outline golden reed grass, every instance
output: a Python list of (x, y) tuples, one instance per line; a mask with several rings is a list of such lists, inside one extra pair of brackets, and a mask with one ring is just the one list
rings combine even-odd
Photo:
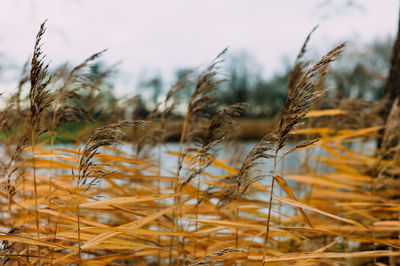
[[(344, 47), (342, 43), (313, 65), (303, 60), (309, 36), (302, 48), (289, 81), (288, 98), (276, 130), (262, 137), (247, 154), (235, 154), (239, 159), (221, 158), (221, 147), (234, 145), (235, 118), (243, 112), (246, 104), (240, 103), (223, 108), (210, 117), (206, 115), (219, 84), (225, 80), (220, 68), (226, 49), (201, 72), (191, 71), (182, 76), (168, 93), (165, 101), (157, 105), (147, 118), (158, 123), (116, 121), (88, 132), (77, 147), (55, 145), (55, 138), (62, 133), (60, 126), (70, 121), (90, 119), (103, 80), (110, 70), (98, 74), (90, 72), (90, 64), (99, 58), (103, 52), (96, 53), (71, 70), (63, 66), (51, 73), (44, 60), (41, 44), (45, 31), (43, 22), (37, 36), (29, 73), (26, 66), (16, 92), (0, 115), (2, 129), (9, 137), (3, 140), (3, 156), (0, 198), (1, 202), (0, 234), (2, 263), (12, 265), (258, 265), (313, 265), (385, 263), (395, 265), (400, 257), (398, 232), (400, 225), (398, 191), (399, 164), (398, 101), (395, 101), (387, 124), (375, 123), (353, 123), (347, 127), (337, 121), (355, 121), (351, 110), (360, 105), (349, 100), (342, 109), (326, 110), (310, 110), (324, 96), (326, 89), (321, 87), (330, 63), (338, 58)], [(171, 128), (173, 112), (179, 103), (179, 93), (188, 86), (193, 88), (182, 129)], [(167, 137), (180, 129), (179, 149), (163, 153)], [(289, 166), (287, 171), (287, 155), (300, 154), (302, 166), (298, 171)], [(176, 156), (176, 168), (168, 169), (162, 162), (165, 156)], [(381, 150), (376, 150), (367, 146), (382, 137)], [(374, 112), (374, 106), (364, 104), (361, 113)], [(292, 134), (303, 141), (288, 140)], [(23, 93), (26, 85), (29, 89), (28, 98)], [(323, 126), (318, 126), (319, 118), (324, 118)], [(386, 127), (386, 134), (382, 136), (378, 132)], [(131, 153), (122, 147), (133, 147)], [(311, 156), (313, 151), (317, 151), (319, 156)], [(300, 126), (306, 120), (308, 127)], [(90, 104), (82, 107), (83, 100)], [(47, 136), (50, 144), (42, 139)], [(279, 190), (273, 188), (277, 182)]]

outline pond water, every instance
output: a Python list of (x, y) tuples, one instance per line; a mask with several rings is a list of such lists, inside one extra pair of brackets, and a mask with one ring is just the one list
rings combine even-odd
[[(304, 150), (300, 150), (289, 154), (282, 160), (280, 160), (277, 166), (277, 174), (283, 177), (295, 193), (297, 197), (303, 197), (308, 191), (307, 186), (298, 183), (285, 177), (292, 175), (305, 174), (306, 167), (312, 168), (314, 173), (328, 173), (334, 170), (332, 167), (314, 160), (315, 157), (326, 156), (332, 156), (327, 151), (319, 146)], [(178, 157), (167, 152), (179, 152), (179, 143), (173, 142), (169, 142), (162, 146), (144, 149), (145, 154), (139, 154), (145, 157), (147, 162), (152, 163), (157, 165), (159, 159), (161, 167), (160, 176), (172, 176), (176, 175)], [(217, 154), (217, 158), (225, 161), (229, 165), (233, 159), (237, 159), (236, 169), (240, 168), (241, 164), (249, 151), (253, 148), (256, 143), (255, 141), (249, 141), (231, 145), (224, 145), (220, 147)], [(261, 160), (257, 168), (264, 177), (258, 183), (265, 186), (270, 186), (271, 182), (273, 167), (273, 158)], [(359, 141), (355, 141), (344, 145), (354, 151), (364, 150), (364, 155), (368, 154), (368, 150), (372, 151), (376, 144), (372, 141), (363, 142)], [(135, 146), (131, 144), (121, 144), (116, 147), (130, 156), (136, 156)], [(228, 174), (220, 168), (211, 166), (206, 169), (206, 172), (214, 176), (218, 176)], [(279, 186), (275, 186), (274, 191), (274, 195), (286, 196), (285, 192), (281, 190)], [(183, 169), (181, 172), (181, 180), (190, 174)], [(264, 192), (253, 195), (258, 198), (266, 196)], [(293, 147), (294, 143), (289, 143), (283, 152)], [(111, 151), (103, 149), (101, 152), (112, 153)], [(54, 148), (66, 148), (66, 145), (62, 145)], [(201, 184), (201, 189), (206, 189), (206, 185)], [(67, 148), (76, 148), (72, 145), (67, 145)], [(192, 184), (198, 184), (193, 179)], [(102, 180), (98, 185), (103, 185)], [(46, 169), (42, 169), (39, 171), (46, 171)], [(116, 180), (117, 183), (122, 180)]]
[[(277, 169), (281, 175), (293, 173), (295, 169), (297, 174), (302, 171), (302, 165), (306, 163), (313, 168), (318, 167), (318, 172), (326, 173), (333, 170), (331, 167), (315, 162), (314, 158), (318, 156), (332, 156), (327, 151), (319, 146), (308, 149), (299, 150), (285, 156), (284, 159), (280, 160)], [(159, 159), (163, 169), (161, 174), (168, 175), (172, 173), (176, 174), (177, 162), (178, 158), (174, 155), (168, 154), (168, 152), (179, 152), (179, 143), (171, 142), (159, 147), (155, 147), (147, 151), (151, 162), (157, 164)], [(242, 163), (245, 157), (257, 142), (253, 141), (248, 141), (230, 145), (224, 145), (219, 148), (216, 157), (221, 160), (226, 161), (228, 165), (233, 159), (237, 159), (239, 163)], [(364, 150), (364, 154), (372, 153), (372, 151), (376, 146), (375, 141), (369, 141), (365, 142), (355, 141), (344, 145), (348, 148), (354, 151)], [(260, 160), (261, 163), (258, 168), (268, 174), (271, 174), (273, 170), (273, 158)], [(225, 173), (222, 169), (210, 166), (207, 170), (210, 173), (214, 175), (221, 175)], [(121, 150), (129, 154), (136, 154), (132, 145), (121, 145)], [(285, 148), (284, 147), (277, 157), (281, 157), (284, 152), (293, 147), (294, 143), (288, 143)], [(161, 156), (157, 155), (161, 152)]]
[[(330, 172), (334, 170), (332, 167), (315, 161), (314, 158), (321, 156), (332, 156), (327, 151), (319, 146), (308, 149), (296, 151), (287, 155), (278, 163), (277, 168), (278, 174), (284, 177), (291, 174), (302, 174), (304, 166), (314, 168), (315, 172), (324, 173)], [(159, 160), (162, 168), (160, 172), (161, 176), (171, 176), (176, 174), (178, 157), (167, 152), (179, 152), (179, 143), (175, 142), (169, 142), (164, 145), (158, 146), (151, 148), (147, 148), (139, 155), (146, 158), (149, 163), (158, 164)], [(225, 161), (229, 166), (235, 159), (237, 163), (236, 167), (239, 168), (248, 152), (252, 149), (257, 142), (253, 141), (247, 141), (229, 145), (221, 145), (218, 150), (216, 158)], [(260, 160), (260, 164), (256, 167), (267, 177), (259, 181), (263, 185), (270, 185), (270, 180), (273, 169), (273, 158)], [(372, 151), (375, 146), (375, 141), (369, 141), (365, 142), (355, 141), (344, 145), (354, 151), (364, 150), (364, 154), (368, 154), (368, 150)], [(131, 144), (121, 144), (116, 147), (123, 152), (131, 156), (136, 156), (135, 146)], [(216, 176), (226, 174), (221, 168), (210, 166), (205, 170), (209, 173)], [(282, 153), (293, 147), (294, 143), (288, 143), (286, 147), (279, 154), (279, 158)], [(76, 148), (72, 145), (61, 145), (54, 148)], [(296, 181), (287, 180), (289, 185), (296, 185)], [(101, 152), (110, 153), (110, 151), (102, 149)]]
[[(294, 174), (300, 174), (304, 173), (304, 164), (306, 161), (308, 167), (315, 168), (316, 172), (325, 173), (333, 171), (332, 167), (313, 161), (312, 157), (325, 156), (331, 156), (327, 151), (318, 146), (305, 150), (300, 150), (287, 155), (284, 159), (279, 162), (278, 169), (278, 174), (284, 177)], [(161, 171), (160, 176), (172, 176), (176, 174), (178, 157), (167, 152), (179, 152), (179, 143), (170, 142), (162, 146), (146, 149), (146, 160), (151, 163), (157, 164), (160, 159)], [(217, 154), (217, 159), (224, 160), (229, 164), (231, 159), (239, 156), (237, 169), (239, 168), (248, 152), (253, 148), (256, 142), (251, 141), (249, 142), (244, 142), (234, 145), (225, 145), (220, 148)], [(271, 177), (273, 169), (273, 159), (263, 159), (261, 164), (256, 167), (263, 172), (264, 178), (258, 181), (261, 185), (267, 186), (271, 186)], [(369, 148), (372, 151), (375, 146), (375, 141), (363, 142), (356, 141), (345, 145), (349, 148), (355, 151), (363, 150), (367, 152)], [(285, 179), (298, 198), (303, 197), (308, 190), (307, 187), (297, 182)], [(120, 144), (117, 148), (126, 154), (136, 156), (135, 146), (128, 144)], [(226, 174), (225, 170), (215, 167), (209, 167), (206, 171), (214, 176)], [(290, 216), (296, 212), (296, 209), (285, 205), (279, 208), (280, 212)], [(265, 201), (269, 200), (269, 194), (264, 192), (259, 192), (250, 196)], [(274, 196), (286, 196), (285, 192), (281, 190), (277, 184), (274, 190)], [(72, 145), (63, 145), (54, 148), (76, 148)], [(285, 150), (290, 149), (295, 144), (289, 143)], [(101, 152), (114, 153), (111, 151), (103, 149)], [(204, 183), (201, 189), (207, 189)], [(107, 199), (106, 195), (98, 199)], [(100, 181), (98, 185), (102, 185), (104, 181)], [(216, 204), (217, 199), (211, 199)], [(261, 211), (267, 212), (266, 207)], [(186, 170), (182, 170), (183, 177)], [(171, 200), (171, 204), (173, 199), (167, 199), (167, 202)], [(46, 171), (46, 169), (42, 169), (39, 171)], [(119, 182), (123, 180), (115, 180)]]

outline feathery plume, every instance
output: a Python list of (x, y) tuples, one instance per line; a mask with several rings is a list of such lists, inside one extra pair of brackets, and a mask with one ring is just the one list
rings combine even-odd
[(304, 60), (304, 57), (307, 51), (307, 45), (311, 38), (311, 36), (319, 26), (320, 25), (316, 25), (307, 36), (299, 52), (295, 61), (295, 64), (291, 73), (288, 80), (288, 94), (289, 96), (292, 92), (296, 84), (300, 77), (304, 74), (305, 70), (311, 62)]
[(32, 129), (35, 133), (41, 134), (44, 130), (40, 128), (40, 118), (45, 109), (49, 107), (53, 99), (47, 86), (49, 85), (51, 78), (48, 74), (48, 64), (43, 63), (44, 57), (43, 53), (41, 49), (41, 40), (46, 30), (45, 25), (46, 21), (41, 24), (40, 29), (36, 37), (33, 56), (31, 61), (30, 82), (31, 86), (29, 95), (30, 103), (30, 117)]
[(203, 173), (206, 168), (212, 164), (215, 159), (216, 151), (210, 152), (214, 147), (223, 141), (230, 130), (231, 130), (234, 123), (234, 118), (240, 115), (243, 111), (245, 104), (241, 103), (237, 103), (224, 108), (216, 113), (211, 119), (208, 126), (206, 131), (202, 140), (202, 146), (198, 154), (193, 161), (198, 161), (198, 165), (194, 162), (190, 164), (194, 166), (190, 170), (190, 175), (183, 181), (181, 185), (180, 190), (182, 190), (184, 186), (191, 182), (194, 178)]
[[(79, 160), (79, 175), (75, 181), (78, 187), (83, 187), (87, 190), (99, 180), (99, 178), (103, 177), (108, 174), (97, 170), (92, 169), (100, 164), (94, 163), (93, 159), (96, 154), (98, 154), (98, 149), (105, 146), (109, 146), (115, 144), (120, 143), (120, 141), (125, 134), (122, 130), (122, 128), (130, 126), (137, 126), (143, 123), (143, 121), (121, 121), (104, 126), (96, 129), (91, 132), (87, 141), (86, 142)], [(100, 175), (94, 177), (90, 182), (89, 180), (93, 171)]]
[(342, 53), (345, 43), (343, 43), (338, 46), (329, 52), (318, 62), (305, 73), (299, 80), (293, 91), (288, 97), (279, 126), (278, 133), (278, 143), (276, 153), (282, 148), (284, 147), (290, 132), (311, 109), (311, 105), (323, 95), (327, 90), (315, 91), (314, 87), (318, 80), (326, 74), (326, 66), (337, 58)]

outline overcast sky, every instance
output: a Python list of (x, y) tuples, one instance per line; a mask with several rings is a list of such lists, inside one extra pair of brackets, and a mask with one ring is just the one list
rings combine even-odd
[(377, 38), (383, 38), (396, 33), (399, 8), (399, 0), (359, 0), (361, 8), (348, 7), (345, 0), (334, 0), (327, 6), (319, 7), (326, 0), (203, 0), (199, 1), (185, 0), (115, 0), (111, 1), (101, 0), (2, 0), (0, 4), (0, 53), (3, 64), (11, 62), (19, 69), (31, 54), (35, 36), (42, 21), (48, 19), (43, 49), (52, 65), (59, 65), (67, 61), (75, 64), (80, 62), (90, 55), (105, 48), (109, 49), (103, 59), (108, 65), (123, 60), (119, 67), (121, 73), (118, 83), (118, 94), (132, 91), (140, 71), (144, 69), (153, 69), (158, 70), (167, 77), (171, 77), (174, 69), (181, 67), (192, 67), (207, 63), (225, 47), (230, 45), (230, 54), (245, 50), (255, 58), (263, 67), (265, 75), (269, 75), (282, 68), (282, 56), (294, 58), (309, 31), (316, 25), (320, 24), (318, 31), (314, 34), (311, 44), (317, 52), (323, 53), (344, 40), (367, 42)]

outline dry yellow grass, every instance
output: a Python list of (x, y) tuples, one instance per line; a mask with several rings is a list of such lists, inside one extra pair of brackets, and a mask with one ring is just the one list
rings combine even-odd
[[(399, 185), (398, 143), (392, 129), (384, 137), (386, 150), (370, 151), (368, 145), (383, 136), (378, 132), (386, 126), (376, 125), (365, 128), (347, 129), (315, 125), (314, 120), (322, 117), (327, 120), (351, 114), (341, 110), (309, 110), (322, 93), (314, 90), (327, 70), (326, 66), (339, 55), (343, 46), (339, 46), (307, 71), (302, 64), (297, 66), (298, 76), (275, 135), (267, 134), (250, 151), (239, 158), (221, 158), (217, 148), (228, 143), (224, 139), (233, 127), (233, 117), (240, 113), (242, 105), (229, 106), (208, 120), (202, 112), (208, 105), (212, 92), (221, 81), (216, 80), (220, 55), (194, 82), (196, 89), (189, 104), (186, 118), (181, 129), (179, 149), (163, 153), (162, 149), (168, 136), (169, 114), (174, 105), (173, 94), (182, 89), (182, 81), (172, 88), (158, 116), (158, 123), (118, 122), (91, 131), (87, 139), (75, 148), (55, 147), (54, 142), (58, 121), (57, 110), (68, 110), (71, 119), (76, 114), (73, 108), (64, 109), (47, 94), (55, 90), (43, 70), (42, 58), (31, 63), (39, 72), (31, 72), (32, 79), (30, 110), (23, 121), (24, 131), (5, 145), (0, 194), (2, 262), (12, 265), (142, 265), (150, 264), (171, 265), (238, 265), (326, 265), (388, 263), (395, 265), (400, 254), (398, 232), (400, 228), (398, 191)], [(128, 152), (119, 144), (127, 127), (134, 127), (132, 142), (123, 145), (133, 145), (137, 152)], [(302, 168), (296, 170), (286, 164), (286, 153), (300, 153)], [(303, 136), (318, 136), (319, 140), (286, 143), (291, 133)], [(160, 161), (166, 155), (176, 157), (176, 166), (167, 169)], [(52, 117), (52, 131), (46, 133), (42, 128), (44, 117)], [(51, 135), (50, 146), (38, 141), (43, 134)], [(396, 129), (394, 110), (386, 128)], [(308, 127), (294, 128), (302, 119), (306, 119)], [(44, 32), (43, 24), (36, 47), (40, 47), (40, 39)], [(275, 182), (281, 189), (272, 191)], [(63, 90), (75, 85), (63, 84)]]

